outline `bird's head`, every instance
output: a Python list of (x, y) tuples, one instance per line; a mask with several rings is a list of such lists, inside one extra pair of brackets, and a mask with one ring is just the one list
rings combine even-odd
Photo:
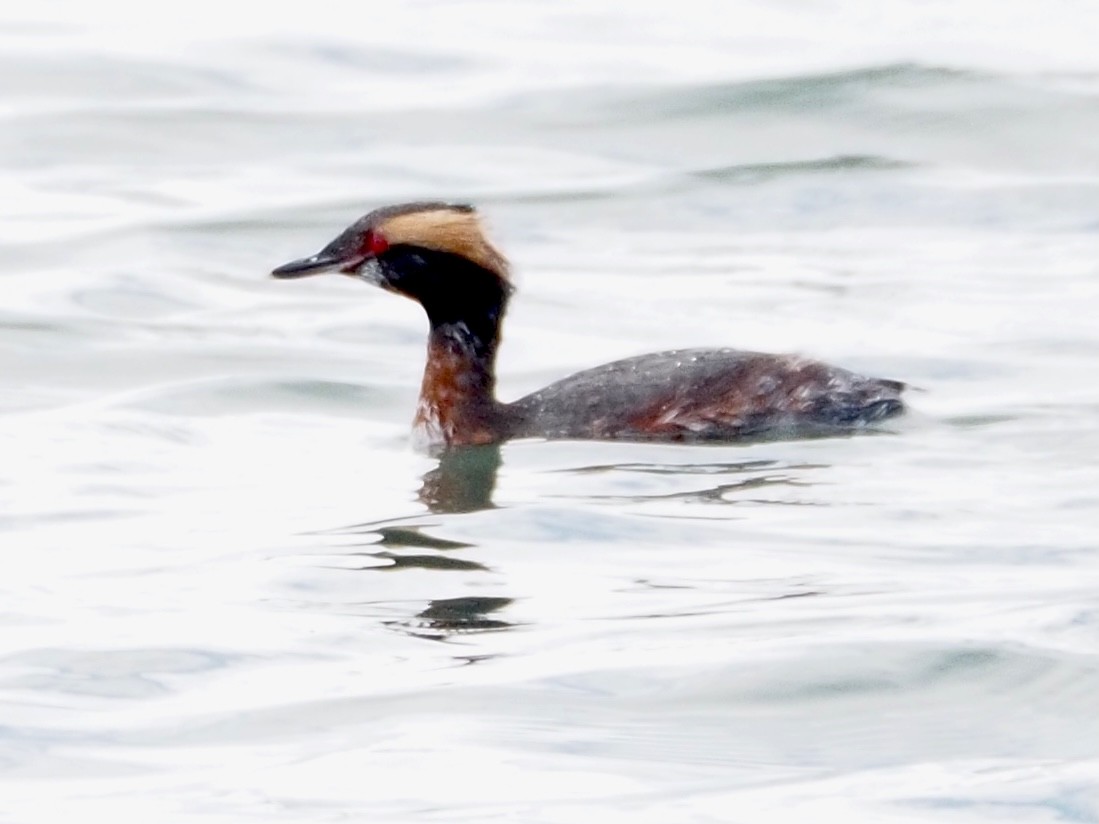
[(491, 281), (505, 294), (510, 292), (509, 266), (506, 259), (487, 238), (478, 214), (472, 206), (439, 202), (418, 202), (380, 208), (357, 220), (316, 254), (287, 263), (273, 270), (273, 277), (285, 279), (332, 272), (359, 278), (420, 301), (425, 305), (452, 293), (486, 288)]

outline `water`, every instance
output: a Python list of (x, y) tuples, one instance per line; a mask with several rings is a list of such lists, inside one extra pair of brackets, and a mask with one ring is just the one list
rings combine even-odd
[[(847, 821), (1099, 821), (1099, 468), (1099, 65), (1093, 3), (768, 2), (651, 4), (418, 3), (321, 3), (243, 11), (209, 2), (144, 11), (120, 2), (43, 4), (0, 12), (0, 375), (0, 820), (298, 821), (777, 822), (844, 816)], [(426, 327), (417, 307), (337, 278), (276, 284), (265, 277), (272, 266), (314, 251), (357, 215), (380, 204), (423, 197), (469, 200), (481, 205), (520, 275), (501, 360), (501, 394), (510, 399), (578, 368), (653, 349), (712, 345), (799, 352), (915, 385), (912, 414), (880, 436), (726, 447), (521, 442), (442, 462), (412, 451), (408, 439)]]

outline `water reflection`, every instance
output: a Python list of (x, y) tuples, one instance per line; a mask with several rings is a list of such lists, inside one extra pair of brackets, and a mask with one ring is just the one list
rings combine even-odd
[[(416, 637), (440, 641), (457, 634), (504, 630), (515, 626), (502, 618), (515, 593), (489, 597), (466, 597), (460, 592), (485, 587), (489, 572), (493, 588), (507, 580), (494, 568), (476, 559), (481, 541), (443, 537), (447, 532), (462, 529), (462, 537), (482, 534), (475, 526), (477, 513), (496, 508), (493, 498), (502, 459), (500, 446), (459, 448), (441, 454), (422, 477), (416, 497), (434, 519), (419, 516), (364, 523), (338, 530), (342, 534), (362, 535), (365, 543), (354, 546), (348, 556), (364, 559), (350, 568), (360, 572), (432, 571), (447, 574), (416, 578), (401, 576), (402, 584), (417, 588), (411, 599), (401, 598), (397, 606), (402, 616), (386, 622), (388, 627)], [(752, 458), (743, 460), (682, 463), (656, 461), (585, 464), (549, 471), (573, 476), (612, 475), (610, 493), (576, 489), (568, 482), (568, 497), (578, 496), (591, 503), (615, 502), (647, 503), (674, 501), (705, 505), (754, 503), (805, 504), (800, 495), (775, 494), (779, 489), (812, 486), (812, 473), (828, 465)], [(653, 478), (639, 491), (631, 476)], [(668, 483), (681, 487), (668, 490)], [(615, 485), (623, 490), (613, 495)]]
[(799, 481), (783, 476), (764, 476), (741, 481), (725, 483), (697, 489), (667, 493), (623, 495), (585, 495), (586, 500), (606, 502), (631, 503), (665, 501), (678, 501), (702, 504), (720, 504), (749, 503), (757, 505), (774, 504), (785, 506), (795, 505), (799, 506), (812, 505), (810, 501), (791, 501), (761, 497), (745, 497), (739, 494), (733, 497), (734, 493), (740, 493), (777, 487), (800, 487), (811, 486), (810, 483)]
[(623, 494), (585, 494), (585, 500), (607, 502), (634, 503), (662, 501), (682, 501), (701, 504), (729, 504), (740, 503), (794, 505), (810, 505), (809, 501), (744, 495), (754, 491), (785, 487), (811, 487), (813, 482), (802, 477), (809, 471), (827, 468), (826, 464), (800, 463), (787, 463), (774, 460), (753, 459), (735, 462), (676, 464), (634, 462), (585, 466), (565, 471), (580, 474), (624, 473), (681, 477), (696, 476), (732, 476), (736, 479), (686, 490)]
[(371, 564), (361, 568), (362, 570), (377, 571), (390, 571), (408, 568), (439, 570), (472, 571), (488, 571), (488, 567), (476, 562), (442, 555), (418, 554), (403, 554), (383, 551), (372, 553), (359, 553), (366, 556), (389, 562), (385, 564)]
[[(370, 536), (369, 550), (353, 552), (349, 555), (372, 559), (367, 565), (350, 567), (356, 571), (392, 572), (411, 569), (449, 572), (480, 576), (492, 571), (490, 567), (471, 559), (457, 556), (458, 551), (474, 549), (476, 544), (436, 536), (426, 531), (439, 525), (389, 519), (381, 522), (368, 522), (340, 529), (337, 533)], [(435, 465), (424, 474), (417, 496), (430, 513), (442, 516), (463, 516), (494, 508), (492, 498), (501, 461), (500, 446), (456, 448), (439, 456)], [(386, 623), (415, 637), (444, 640), (452, 634), (504, 630), (514, 625), (494, 615), (513, 601), (510, 597), (443, 597), (429, 600), (427, 606), (407, 619)], [(452, 588), (454, 578), (446, 576), (446, 585)]]
[(417, 547), (443, 550), (467, 548), (475, 545), (467, 543), (441, 538), (422, 533), (423, 525), (397, 525), (372, 528), (367, 531), (378, 535), (381, 539), (375, 545), (406, 547)]
[(418, 498), (432, 513), (468, 513), (493, 508), (491, 497), (494, 490), (498, 471), (502, 462), (499, 445), (453, 448), (442, 455), (437, 466), (425, 474)]
[(505, 597), (460, 597), (432, 600), (427, 607), (415, 616), (417, 625), (403, 627), (412, 635), (441, 641), (454, 633), (497, 631), (513, 628), (514, 624), (491, 616), (496, 612), (511, 604), (514, 599)]
[(725, 462), (675, 464), (639, 462), (626, 462), (591, 465), (563, 470), (579, 474), (592, 474), (616, 472), (628, 472), (663, 475), (708, 475), (741, 473), (757, 470), (781, 468), (793, 470), (806, 470), (826, 468), (828, 464), (798, 463), (784, 463), (771, 459), (752, 459), (743, 461)]

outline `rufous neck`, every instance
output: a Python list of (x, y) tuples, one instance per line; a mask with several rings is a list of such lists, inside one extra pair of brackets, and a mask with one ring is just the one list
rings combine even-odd
[(502, 407), (495, 398), (495, 359), (499, 338), (498, 311), (491, 323), (471, 324), (464, 321), (433, 323), (427, 347), (427, 360), (414, 424), (417, 434), (429, 445), (469, 445), (494, 443), (505, 437)]

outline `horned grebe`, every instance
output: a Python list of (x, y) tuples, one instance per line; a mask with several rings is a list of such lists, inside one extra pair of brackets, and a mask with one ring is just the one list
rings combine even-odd
[(724, 441), (776, 437), (792, 437), (847, 432), (902, 412), (902, 382), (865, 377), (803, 357), (721, 349), (688, 349), (632, 357), (580, 372), (509, 404), (495, 398), (495, 358), (500, 339), (500, 327), (511, 291), (508, 262), (486, 238), (474, 207), (440, 202), (419, 202), (376, 209), (354, 223), (317, 254), (275, 268), (276, 278), (293, 278), (331, 271), (359, 278), (420, 302), (430, 322), (426, 367), (414, 425), (420, 439), (433, 446), (488, 444), (523, 437), (679, 441)]

